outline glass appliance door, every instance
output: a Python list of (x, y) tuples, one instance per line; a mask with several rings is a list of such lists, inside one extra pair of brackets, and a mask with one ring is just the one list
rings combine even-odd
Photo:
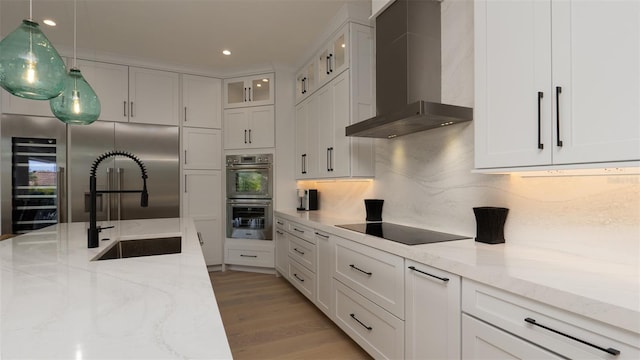
[(263, 240), (272, 240), (272, 220), (271, 201), (262, 201), (258, 200), (254, 201), (228, 200), (227, 207), (227, 216), (228, 220), (227, 229), (227, 237), (232, 238), (254, 239)]
[(271, 198), (271, 187), (270, 168), (262, 167), (253, 167), (251, 168), (236, 168), (227, 170), (227, 198)]

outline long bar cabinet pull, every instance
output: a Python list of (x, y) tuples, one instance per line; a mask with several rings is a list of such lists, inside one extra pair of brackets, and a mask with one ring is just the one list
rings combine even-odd
[(245, 86), (244, 91), (244, 102), (248, 101), (247, 100), (247, 89)]
[(185, 173), (184, 178), (184, 193), (185, 193), (189, 192), (187, 190), (187, 176)]
[(353, 264), (348, 265), (353, 269), (365, 274), (369, 276), (372, 276), (372, 272), (368, 272), (359, 268)]
[(252, 138), (251, 134), (252, 130), (250, 128), (248, 131), (249, 138), (248, 136), (249, 142), (250, 145), (252, 142)]
[(319, 233), (320, 232), (315, 232), (315, 235), (322, 237), (326, 239), (328, 239), (330, 236)]
[(556, 114), (557, 140), (557, 144), (558, 148), (563, 146), (563, 141), (561, 140), (560, 131), (560, 93), (562, 92), (562, 88), (558, 85), (556, 88)]
[(422, 274), (438, 279), (444, 282), (447, 282), (451, 279), (447, 278), (441, 277), (425, 272), (418, 269), (413, 266), (408, 266), (409, 269)]
[(330, 60), (328, 55), (326, 58), (326, 74), (329, 75), (330, 73)]
[(333, 54), (329, 54), (329, 72), (333, 72), (333, 66), (332, 62)]
[(185, 105), (184, 110), (184, 121), (186, 124), (187, 120), (187, 108)]
[(250, 87), (249, 86), (248, 91), (249, 95), (248, 100), (251, 101), (252, 101), (252, 88)]
[(276, 230), (276, 233), (280, 235), (284, 235), (284, 233), (278, 230)]
[(244, 143), (247, 144), (247, 131), (245, 128), (244, 133)]
[(187, 151), (185, 148), (184, 153), (184, 163), (186, 166), (187, 162)]
[(301, 282), (304, 282), (305, 280), (299, 277), (297, 273), (295, 273), (293, 274), (295, 278)]
[(351, 313), (350, 316), (352, 318), (362, 326), (366, 329), (370, 331), (373, 329), (372, 327), (365, 324), (360, 320), (356, 317), (354, 313)]
[(200, 244), (202, 247), (204, 244), (204, 242), (202, 238), (201, 232), (197, 232), (197, 236)]
[(126, 117), (127, 117), (127, 101), (123, 101), (123, 116)]
[(559, 331), (538, 323), (537, 323), (535, 319), (527, 317), (524, 321), (535, 326), (537, 326), (570, 339), (581, 343), (597, 349), (607, 353), (611, 355), (617, 356), (621, 353), (619, 350), (612, 348), (604, 348), (573, 336)]
[(134, 103), (132, 100), (130, 103), (130, 116), (133, 117), (134, 117)]
[(304, 253), (306, 252), (301, 251), (296, 248), (292, 249), (299, 254), (302, 255), (306, 254)]
[(541, 103), (543, 96), (543, 92), (538, 92), (538, 99), (537, 104), (538, 114), (537, 118), (538, 124), (537, 123), (538, 129), (538, 149), (539, 149), (543, 150), (544, 146), (541, 142)]
[(257, 255), (250, 255), (240, 254), (240, 257), (246, 257), (253, 258), (257, 258)]
[(298, 229), (299, 228), (294, 228), (294, 231), (296, 231), (300, 233), (304, 233), (306, 231), (302, 230)]

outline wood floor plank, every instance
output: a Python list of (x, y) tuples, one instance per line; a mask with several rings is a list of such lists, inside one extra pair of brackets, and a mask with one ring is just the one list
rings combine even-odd
[(234, 359), (372, 359), (369, 355), (356, 344), (316, 307), (283, 278), (267, 274), (232, 271), (211, 272), (210, 275), (231, 349)]

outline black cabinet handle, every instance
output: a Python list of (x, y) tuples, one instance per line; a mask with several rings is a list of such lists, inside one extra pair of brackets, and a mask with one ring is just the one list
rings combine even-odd
[(301, 282), (304, 282), (305, 280), (301, 278), (295, 273), (293, 274), (295, 278)]
[(130, 103), (130, 117), (134, 117), (134, 103), (132, 100)]
[(257, 256), (255, 255), (248, 255), (240, 254), (240, 257), (246, 257), (253, 258), (257, 258)]
[(326, 58), (326, 74), (329, 75), (330, 73), (330, 60), (328, 55)]
[(247, 131), (245, 128), (244, 133), (244, 143), (247, 144)]
[(185, 105), (184, 110), (184, 121), (186, 124), (187, 120), (187, 108)]
[(247, 100), (247, 89), (245, 86), (244, 91), (244, 102), (248, 101)]
[(326, 235), (316, 232), (315, 231), (315, 235), (328, 239), (330, 236)]
[(250, 86), (248, 89), (248, 101), (252, 101), (252, 89)]
[(563, 146), (563, 141), (561, 140), (560, 131), (560, 93), (562, 92), (562, 88), (558, 85), (556, 88), (556, 114), (557, 124), (556, 122), (557, 130), (557, 144), (558, 148)]
[(327, 172), (331, 171), (330, 164), (330, 148), (327, 148), (326, 155)]
[(250, 129), (248, 130), (248, 134), (249, 144), (253, 143), (252, 142), (252, 130)]
[(537, 100), (538, 108), (537, 120), (538, 122), (538, 149), (539, 149), (543, 150), (544, 146), (541, 142), (541, 101), (543, 97), (543, 92), (538, 92), (538, 102)]
[(302, 164), (301, 172), (302, 174), (306, 174), (306, 154), (302, 154), (301, 157), (301, 166)]
[(370, 326), (368, 326), (362, 322), (362, 321), (357, 318), (354, 313), (351, 313), (350, 316), (352, 318), (362, 326), (368, 330), (371, 331), (373, 328)]
[(280, 235), (284, 235), (284, 233), (278, 230), (276, 230), (276, 233)]
[(329, 54), (329, 72), (333, 72), (333, 67), (332, 62), (333, 54)]
[(300, 233), (303, 233), (306, 232), (297, 228), (294, 228), (294, 231), (296, 231)]
[(293, 249), (293, 250), (301, 255), (304, 255), (305, 253), (306, 252), (301, 251), (296, 248)]
[(123, 104), (123, 116), (126, 117), (127, 117), (127, 101), (124, 101)]
[(451, 279), (447, 278), (441, 277), (425, 272), (418, 269), (413, 266), (409, 266), (408, 268), (419, 273), (435, 278), (440, 280), (444, 282), (447, 282)]
[(284, 225), (284, 223), (280, 221), (276, 221), (277, 224), (280, 225)]
[(612, 355), (616, 356), (620, 354), (619, 350), (612, 348), (604, 348), (583, 340), (570, 335), (551, 328), (537, 323), (535, 319), (527, 317), (524, 321), (535, 326), (537, 326), (570, 339), (581, 343), (597, 349)]
[(333, 147), (329, 147), (331, 148), (328, 148), (329, 154), (329, 171), (334, 171), (333, 164), (333, 152), (334, 148)]
[(372, 274), (372, 272), (368, 272), (363, 270), (359, 268), (353, 264), (348, 265), (353, 269), (363, 273), (369, 276), (373, 275)]

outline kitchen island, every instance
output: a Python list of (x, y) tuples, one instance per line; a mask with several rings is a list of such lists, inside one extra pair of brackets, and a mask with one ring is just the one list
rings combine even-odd
[[(231, 353), (208, 274), (193, 221), (187, 218), (114, 221), (98, 225), (115, 227), (100, 232), (100, 248), (87, 248), (87, 223), (60, 224), (0, 242), (0, 258), (1, 278), (0, 354), (2, 359), (26, 358), (89, 359), (146, 359), (188, 358), (231, 359)], [(96, 261), (115, 241), (122, 240), (172, 236), (182, 236), (181, 253)]]

